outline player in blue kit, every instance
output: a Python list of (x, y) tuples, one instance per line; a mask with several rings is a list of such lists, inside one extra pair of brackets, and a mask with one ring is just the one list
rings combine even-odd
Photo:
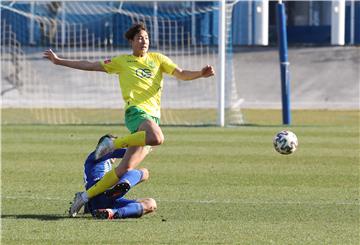
[[(130, 200), (123, 197), (130, 189), (139, 183), (145, 181), (149, 178), (149, 173), (147, 169), (142, 168), (140, 169), (134, 169), (126, 172), (119, 180), (116, 185), (90, 200), (85, 206), (85, 210), (91, 213), (94, 218), (105, 219), (113, 219), (138, 218), (145, 214), (146, 214), (156, 211), (156, 203), (154, 199), (150, 198), (146, 198), (134, 200)], [(95, 160), (95, 153), (91, 151), (86, 160), (84, 166), (84, 174), (85, 188), (86, 190), (95, 184), (108, 172), (112, 169), (112, 164), (118, 159), (123, 157), (126, 151), (125, 147), (109, 153), (97, 160)], [(106, 137), (117, 138), (111, 135), (107, 135), (100, 138)]]

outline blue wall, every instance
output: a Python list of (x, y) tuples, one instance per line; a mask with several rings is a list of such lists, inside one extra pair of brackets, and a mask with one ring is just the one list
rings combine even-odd
[[(124, 33), (131, 24), (132, 20), (129, 16), (118, 13), (110, 13), (95, 14), (79, 13), (78, 9), (83, 4), (85, 9), (85, 5), (91, 4), (94, 8), (107, 6), (113, 9), (120, 6), (120, 2), (66, 2), (66, 6), (70, 9), (66, 14), (66, 21), (74, 24), (79, 23), (83, 23), (83, 32), (87, 29), (89, 34), (93, 35), (97, 42), (103, 43), (111, 37), (114, 45), (122, 46), (127, 45), (127, 41), (123, 37)], [(180, 23), (176, 31), (171, 23), (164, 22), (164, 25), (159, 25), (159, 34), (161, 40), (170, 40), (174, 44), (181, 45), (180, 38), (177, 38), (176, 33), (180, 35), (181, 28), (186, 33), (191, 33), (191, 16), (180, 11), (181, 8), (191, 10), (191, 5), (187, 2), (172, 3), (164, 2), (159, 2), (158, 9), (158, 17), (176, 20)], [(254, 31), (254, 24), (252, 23), (252, 30), (249, 30), (248, 15), (249, 17), (249, 4), (255, 5), (253, 1), (241, 1), (234, 5), (232, 16), (232, 41), (234, 45), (247, 45), (252, 43), (251, 37)], [(331, 27), (327, 25), (321, 26), (288, 26), (288, 42), (291, 44), (297, 43), (330, 44), (331, 31)], [(214, 11), (212, 12), (198, 13), (196, 16), (196, 45), (218, 45), (218, 13)], [(18, 41), (25, 45), (29, 44), (29, 36), (30, 22), (28, 18), (3, 8), (1, 8), (1, 20), (11, 24), (13, 26), (12, 30), (16, 35)], [(146, 4), (142, 4), (138, 2), (123, 2), (122, 9), (147, 15), (153, 15), (153, 8), (150, 1)], [(61, 21), (61, 13), (52, 13), (45, 4), (35, 4), (35, 13), (38, 15), (56, 19)], [(70, 43), (77, 43), (92, 42), (91, 38), (86, 41), (85, 34), (77, 30), (70, 36), (66, 36), (66, 41)], [(355, 42), (360, 44), (360, 3), (358, 0), (355, 4), (356, 23), (355, 24)], [(35, 45), (48, 45), (49, 41), (44, 38), (42, 33), (40, 24), (36, 22), (34, 32)], [(30, 3), (25, 3), (2, 2), (5, 6), (12, 3), (12, 7), (28, 13), (30, 13)], [(346, 11), (346, 43), (350, 42), (350, 8), (347, 4)], [(218, 6), (218, 2), (196, 2), (196, 8), (214, 7)], [(276, 43), (276, 30), (270, 21), (269, 32), (270, 43)], [(61, 41), (61, 26), (57, 25), (58, 37), (58, 41)], [(71, 10), (71, 5), (77, 4), (76, 8)], [(274, 13), (270, 8), (270, 19)], [(147, 26), (151, 29), (151, 24), (148, 20)], [(251, 10), (256, 11), (253, 5)]]

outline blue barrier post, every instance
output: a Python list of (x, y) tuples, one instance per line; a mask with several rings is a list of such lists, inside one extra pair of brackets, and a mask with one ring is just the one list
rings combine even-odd
[(291, 122), (290, 97), (290, 75), (289, 71), (288, 50), (287, 40), (286, 25), (286, 20), (285, 7), (281, 0), (277, 5), (277, 28), (280, 64), (281, 80), (282, 105), (283, 124), (289, 125)]

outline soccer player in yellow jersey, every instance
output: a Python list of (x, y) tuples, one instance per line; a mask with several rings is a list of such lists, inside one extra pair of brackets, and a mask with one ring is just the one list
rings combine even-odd
[(207, 65), (200, 70), (194, 71), (184, 70), (180, 68), (167, 57), (159, 53), (148, 52), (149, 44), (149, 39), (148, 32), (142, 23), (131, 26), (125, 34), (126, 39), (128, 40), (132, 48), (132, 54), (118, 56), (111, 59), (99, 62), (95, 62), (76, 60), (71, 60), (60, 58), (51, 50), (46, 50), (43, 56), (55, 64), (82, 70), (97, 71), (105, 72), (118, 75), (123, 98), (126, 104), (125, 111), (125, 124), (132, 134), (122, 137), (116, 139), (106, 138), (98, 144), (95, 153), (97, 159), (115, 149), (127, 147), (127, 151), (119, 165), (111, 171), (106, 174), (99, 182), (85, 192), (80, 192), (76, 193), (74, 200), (69, 210), (69, 216), (74, 217), (84, 204), (90, 199), (116, 184), (120, 177), (126, 172), (136, 167), (144, 158), (148, 152), (147, 145), (152, 146), (161, 145), (164, 141), (164, 136), (159, 126), (160, 120), (160, 108), (161, 94), (163, 86), (163, 72), (174, 76), (180, 80), (191, 80), (213, 76), (215, 74), (213, 66)]

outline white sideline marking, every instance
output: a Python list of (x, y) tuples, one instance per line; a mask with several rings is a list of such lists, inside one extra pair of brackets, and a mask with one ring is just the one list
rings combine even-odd
[(64, 201), (68, 199), (65, 199), (53, 197), (44, 197), (28, 196), (3, 196), (0, 198), (5, 199), (20, 199), (37, 200), (42, 200), (59, 201)]
[(360, 206), (360, 202), (335, 202), (327, 201), (321, 202), (291, 201), (261, 201), (263, 200), (256, 201), (226, 200), (218, 201), (220, 200), (161, 200), (160, 198), (159, 202), (172, 202), (189, 203), (193, 203), (214, 204), (241, 204), (260, 205), (262, 204), (267, 205), (265, 204), (272, 205), (274, 204), (279, 205), (355, 205)]
[[(262, 200), (257, 201), (225, 200), (176, 200), (158, 199), (154, 198), (158, 202), (181, 203), (207, 204), (236, 204), (259, 205), (263, 204), (274, 205), (274, 204), (281, 205), (355, 205), (360, 206), (360, 202), (333, 202), (329, 201), (319, 202), (285, 201), (260, 201)], [(72, 198), (66, 199), (54, 197), (48, 197), (26, 196), (2, 196), (2, 199), (20, 199), (37, 200), (60, 201), (72, 201)]]

